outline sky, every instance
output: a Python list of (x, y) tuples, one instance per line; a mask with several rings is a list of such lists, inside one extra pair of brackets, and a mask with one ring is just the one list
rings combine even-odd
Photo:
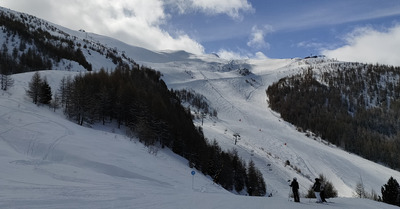
[(285, 58), (304, 57), (312, 55), (323, 55), (340, 60), (400, 65), (400, 0), (338, 0), (334, 1), (322, 0), (309, 0), (305, 1), (295, 0), (173, 0), (57, 0), (0, 0), (0, 6), (27, 13), (75, 30), (84, 29), (85, 31), (113, 37), (129, 44), (153, 50), (184, 50), (196, 54), (215, 53), (224, 58), (230, 59), (245, 58)]

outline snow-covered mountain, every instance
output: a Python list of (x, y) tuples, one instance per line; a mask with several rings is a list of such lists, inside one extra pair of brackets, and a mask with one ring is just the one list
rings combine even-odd
[[(112, 70), (115, 66), (114, 61), (100, 52), (110, 50), (126, 61), (132, 60), (141, 65), (149, 66), (161, 72), (168, 87), (174, 89), (192, 89), (206, 97), (213, 109), (218, 110), (218, 118), (206, 117), (202, 126), (206, 137), (211, 140), (215, 139), (224, 150), (235, 149), (245, 161), (253, 160), (262, 173), (267, 184), (267, 192), (273, 194), (272, 198), (238, 196), (226, 191), (198, 172), (192, 176), (186, 161), (166, 149), (145, 147), (140, 143), (125, 136), (124, 131), (112, 126), (81, 127), (66, 119), (61, 110), (54, 112), (47, 107), (33, 105), (25, 93), (33, 73), (13, 74), (14, 86), (0, 95), (0, 176), (0, 208), (225, 208), (311, 208), (320, 206), (303, 198), (303, 204), (288, 202), (289, 187), (287, 181), (295, 176), (299, 180), (301, 193), (305, 194), (317, 175), (323, 174), (333, 183), (341, 198), (335, 199), (325, 207), (332, 208), (393, 208), (388, 205), (368, 200), (353, 199), (354, 190), (361, 179), (367, 191), (373, 190), (380, 195), (380, 187), (392, 176), (400, 180), (400, 173), (332, 146), (301, 132), (280, 118), (279, 114), (269, 110), (265, 91), (268, 86), (282, 77), (296, 73), (310, 66), (334, 61), (321, 58), (305, 60), (300, 59), (224, 60), (214, 55), (195, 55), (182, 51), (155, 52), (126, 44), (114, 39), (83, 31), (75, 31), (36, 19), (31, 24), (48, 31), (46, 25), (57, 28), (50, 33), (56, 36), (68, 36), (77, 43), (90, 45), (82, 51), (94, 71), (102, 67)], [(53, 64), (53, 71), (40, 71), (47, 79), (53, 90), (57, 89), (62, 76), (85, 72), (84, 68), (75, 62), (65, 59)], [(0, 38), (10, 51), (21, 42), (17, 35), (5, 42), (7, 34), (0, 31)], [(13, 14), (19, 19), (25, 15), (1, 8), (2, 12)], [(233, 137), (236, 133), (240, 134), (240, 139), (235, 146)], [(195, 120), (196, 125), (201, 126), (202, 120)], [(291, 166), (285, 166), (288, 160)]]

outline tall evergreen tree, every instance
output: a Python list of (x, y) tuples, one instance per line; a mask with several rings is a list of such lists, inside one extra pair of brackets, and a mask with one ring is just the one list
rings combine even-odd
[(66, 95), (67, 97), (66, 90), (67, 86), (66, 77), (63, 77), (60, 82), (58, 92), (59, 97), (61, 105), (61, 106), (65, 106), (64, 105), (66, 101)]
[(236, 191), (239, 192), (243, 190), (245, 186), (246, 176), (246, 172), (245, 163), (239, 158), (237, 150), (233, 150), (231, 154), (232, 156), (233, 175), (234, 186)]
[(39, 103), (48, 105), (52, 99), (52, 93), (51, 88), (47, 81), (46, 76), (41, 83), (40, 86), (39, 96), (38, 100)]
[(263, 178), (261, 173), (255, 166), (254, 162), (251, 160), (248, 167), (247, 180), (247, 185), (246, 183), (248, 194), (251, 196), (264, 196), (266, 193), (266, 186)]
[(26, 90), (27, 95), (31, 98), (33, 103), (36, 104), (38, 103), (39, 99), (39, 95), (40, 93), (42, 80), (40, 75), (39, 72), (35, 72), (31, 80), (28, 85), (29, 85), (29, 87), (27, 91)]

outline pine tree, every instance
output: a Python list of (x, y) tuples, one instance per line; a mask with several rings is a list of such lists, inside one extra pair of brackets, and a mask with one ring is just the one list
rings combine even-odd
[(46, 104), (46, 105), (50, 104), (51, 98), (52, 100), (52, 95), (51, 88), (48, 83), (46, 78), (44, 78), (40, 85), (40, 88), (38, 102), (42, 104)]
[(262, 174), (255, 166), (254, 162), (251, 160), (248, 167), (247, 179), (247, 183), (246, 183), (248, 194), (251, 196), (264, 196), (266, 193), (266, 187)]
[(64, 105), (66, 101), (67, 91), (66, 93), (67, 84), (66, 77), (63, 77), (60, 82), (58, 92), (59, 97), (61, 105), (61, 106), (65, 106)]
[(37, 104), (39, 100), (39, 95), (40, 93), (42, 80), (40, 75), (39, 72), (35, 72), (29, 84), (29, 88), (26, 92), (28, 96), (33, 100), (31, 101), (35, 104)]
[(221, 170), (219, 174), (218, 182), (221, 186), (230, 191), (234, 190), (233, 189), (234, 184), (233, 179), (234, 174), (233, 169), (231, 156), (228, 153), (222, 152), (220, 156), (221, 160), (221, 166), (222, 164)]
[(399, 198), (399, 193), (400, 187), (397, 181), (397, 180), (392, 177), (390, 177), (387, 183), (381, 187), (382, 198), (383, 202), (394, 205), (400, 205)]
[(235, 150), (235, 149), (231, 151), (232, 158), (233, 174), (233, 181), (235, 189), (237, 192), (241, 192), (244, 188), (245, 187), (246, 171), (245, 164), (239, 157), (237, 150)]
[(262, 174), (261, 171), (256, 168), (256, 172), (258, 183), (257, 194), (255, 195), (260, 196), (265, 196), (266, 194), (266, 184), (265, 182)]
[(9, 88), (13, 86), (14, 82), (14, 80), (12, 79), (10, 74), (0, 74), (0, 80), (1, 90), (7, 91)]

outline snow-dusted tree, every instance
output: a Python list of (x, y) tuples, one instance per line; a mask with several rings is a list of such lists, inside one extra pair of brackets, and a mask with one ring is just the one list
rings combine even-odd
[(0, 84), (1, 90), (7, 91), (9, 87), (13, 86), (14, 82), (15, 81), (11, 78), (12, 70), (13, 67), (10, 65), (8, 60), (3, 60), (6, 59), (7, 59), (8, 55), (7, 54), (5, 55), (0, 55), (2, 56), (6, 56), (0, 58)]
[(0, 74), (0, 81), (1, 89), (5, 91), (6, 91), (11, 87), (13, 86), (14, 82), (14, 81), (11, 77), (11, 75), (7, 74)]
[(365, 190), (362, 178), (361, 177), (360, 175), (360, 180), (356, 185), (355, 192), (354, 196), (360, 198), (367, 198), (368, 196)]

